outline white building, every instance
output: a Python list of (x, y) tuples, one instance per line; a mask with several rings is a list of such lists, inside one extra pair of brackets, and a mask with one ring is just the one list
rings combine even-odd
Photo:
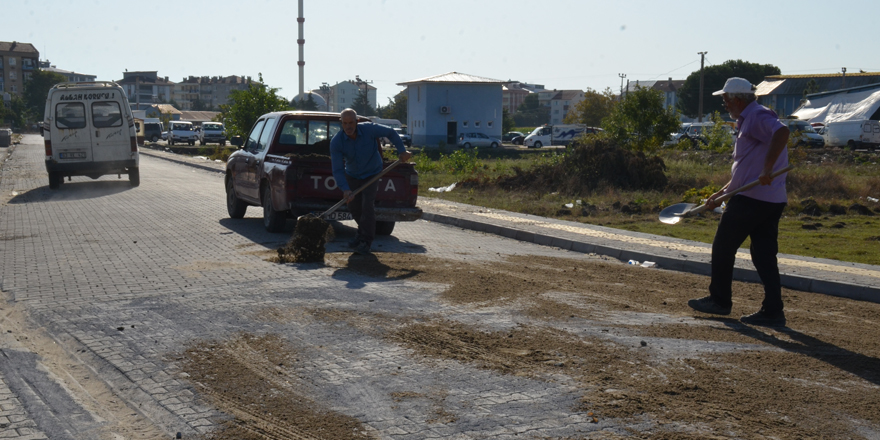
[(356, 80), (346, 80), (348, 81), (339, 82), (329, 87), (329, 96), (326, 97), (330, 112), (339, 112), (347, 108), (350, 108), (355, 101), (359, 93), (366, 89), (367, 91), (367, 98), (370, 106), (375, 109), (377, 106), (377, 89), (362, 80), (359, 84)]

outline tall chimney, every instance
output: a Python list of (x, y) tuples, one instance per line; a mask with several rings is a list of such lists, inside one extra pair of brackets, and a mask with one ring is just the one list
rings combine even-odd
[(304, 97), (304, 42), (305, 44), (304, 34), (303, 0), (298, 0), (298, 9), (299, 13), (297, 21), (298, 21), (298, 33), (299, 59), (298, 63), (299, 71), (299, 96)]

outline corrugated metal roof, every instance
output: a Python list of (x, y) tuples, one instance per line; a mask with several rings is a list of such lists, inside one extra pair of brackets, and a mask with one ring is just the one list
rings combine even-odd
[(758, 96), (763, 96), (771, 94), (774, 90), (782, 84), (786, 80), (768, 80), (766, 79), (756, 86), (756, 90), (755, 94)]
[(192, 121), (203, 122), (210, 121), (220, 112), (206, 111), (180, 111), (180, 119), (184, 121)]
[(489, 84), (496, 83), (500, 84), (506, 81), (499, 80), (456, 72), (450, 72), (448, 73), (402, 82), (396, 84), (401, 86), (418, 83), (484, 83)]
[(773, 95), (798, 95), (802, 94), (810, 82), (814, 81), (818, 87), (817, 92), (824, 92), (838, 90), (845, 88), (859, 87), (873, 84), (880, 83), (880, 73), (847, 74), (845, 80), (841, 74), (821, 75), (772, 76), (765, 77), (765, 81), (758, 85), (756, 93), (758, 96)]

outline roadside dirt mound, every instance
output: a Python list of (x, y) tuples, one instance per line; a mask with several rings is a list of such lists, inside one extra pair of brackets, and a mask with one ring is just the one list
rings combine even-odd
[(647, 158), (643, 153), (630, 151), (619, 147), (610, 140), (598, 139), (591, 139), (581, 143), (575, 143), (568, 148), (562, 160), (558, 163), (538, 166), (527, 171), (515, 166), (513, 176), (500, 177), (491, 183), (505, 190), (531, 190), (544, 193), (554, 191), (571, 195), (586, 194), (600, 188), (611, 187), (627, 190), (661, 190), (667, 185), (666, 166), (662, 159), (656, 156)]

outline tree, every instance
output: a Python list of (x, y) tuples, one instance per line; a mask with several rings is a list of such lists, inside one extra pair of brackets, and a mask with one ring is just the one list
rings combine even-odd
[(604, 120), (602, 124), (608, 135), (620, 145), (624, 146), (633, 151), (652, 152), (661, 146), (671, 133), (679, 131), (682, 126), (677, 111), (665, 108), (665, 95), (660, 91), (642, 87), (637, 87), (635, 91), (627, 93), (624, 97), (613, 109), (610, 115)]
[(56, 84), (67, 81), (65, 76), (55, 72), (47, 71), (38, 69), (32, 73), (32, 76), (25, 82), (23, 94), (23, 98), (27, 114), (22, 116), (26, 119), (42, 119), (49, 90)]
[(607, 88), (600, 93), (588, 87), (584, 95), (584, 99), (575, 105), (568, 113), (565, 117), (563, 122), (567, 124), (585, 124), (589, 126), (597, 126), (601, 125), (602, 120), (609, 116), (615, 104), (614, 94), (611, 88)]
[(220, 106), (223, 118), (226, 122), (228, 136), (246, 136), (253, 125), (260, 116), (266, 113), (288, 109), (288, 101), (284, 98), (277, 95), (278, 88), (270, 88), (263, 83), (262, 75), (260, 72), (258, 82), (251, 82), (247, 90), (235, 90), (230, 92), (228, 104), (224, 104)]
[(351, 108), (355, 110), (358, 115), (368, 116), (372, 116), (376, 115), (376, 111), (370, 104), (368, 99), (368, 95), (366, 90), (359, 90), (358, 94), (352, 104)]
[[(756, 85), (762, 82), (766, 76), (779, 75), (782, 71), (777, 67), (770, 64), (762, 64), (752, 63), (740, 60), (729, 60), (719, 65), (715, 65), (704, 68), (703, 107), (704, 114), (709, 114), (718, 111), (724, 113), (723, 102), (719, 97), (710, 95), (715, 91), (722, 89), (727, 79), (731, 77), (741, 77)], [(678, 92), (678, 105), (681, 112), (691, 117), (697, 117), (699, 112), (699, 95), (700, 73), (699, 69), (688, 76), (684, 84)]]
[(192, 106), (192, 110), (197, 111), (211, 111), (214, 109), (213, 108), (210, 104), (203, 101), (199, 98), (196, 98), (193, 102)]
[(541, 106), (538, 98), (538, 94), (531, 93), (525, 97), (523, 102), (518, 108), (513, 116), (516, 126), (523, 127), (533, 127), (549, 123), (550, 110), (549, 107)]
[(25, 126), (26, 122), (25, 118), (26, 110), (25, 102), (20, 96), (12, 95), (10, 101), (4, 102), (0, 94), (0, 126), (5, 125), (14, 128), (20, 128)]
[(396, 119), (406, 124), (407, 119), (407, 114), (408, 98), (405, 92), (400, 92), (393, 99), (389, 98), (389, 103), (386, 107), (377, 108), (377, 113), (380, 117), (390, 119)]
[(502, 113), (502, 133), (506, 133), (512, 130), (516, 126), (513, 118), (508, 111), (505, 106)]

